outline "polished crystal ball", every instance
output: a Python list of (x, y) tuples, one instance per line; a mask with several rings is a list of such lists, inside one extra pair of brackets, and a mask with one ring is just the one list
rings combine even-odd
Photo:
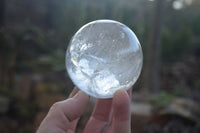
[(69, 75), (75, 85), (83, 91), (89, 95), (98, 98), (111, 98), (117, 90), (122, 89), (128, 90), (136, 81), (140, 74), (143, 62), (143, 56), (141, 47), (139, 42), (136, 36), (133, 31), (123, 24), (116, 21), (110, 20), (98, 20), (89, 23), (80, 28), (72, 38), (67, 50), (66, 55), (66, 67)]

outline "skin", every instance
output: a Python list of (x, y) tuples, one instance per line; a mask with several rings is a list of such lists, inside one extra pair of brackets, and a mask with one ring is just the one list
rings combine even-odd
[[(131, 119), (130, 114), (131, 116), (130, 108), (131, 90), (130, 88), (127, 92), (123, 90), (119, 90), (115, 92), (114, 97), (111, 99), (99, 99), (96, 104), (94, 108), (93, 112), (88, 122), (85, 127), (83, 133), (131, 133), (131, 129), (130, 125)], [(55, 103), (50, 109), (47, 115), (42, 122), (37, 131), (37, 133), (75, 133), (77, 123), (80, 117), (83, 113), (87, 106), (89, 100), (89, 96), (75, 87), (68, 99)]]

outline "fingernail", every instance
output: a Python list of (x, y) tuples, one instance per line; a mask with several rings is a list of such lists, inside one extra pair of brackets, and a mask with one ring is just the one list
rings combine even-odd
[(76, 95), (75, 94), (74, 99), (79, 99), (77, 98), (82, 97), (87, 96), (85, 97), (89, 96), (82, 91), (78, 91)]
[(125, 93), (127, 92), (123, 89), (120, 89), (116, 91), (114, 95), (120, 95), (120, 93)]

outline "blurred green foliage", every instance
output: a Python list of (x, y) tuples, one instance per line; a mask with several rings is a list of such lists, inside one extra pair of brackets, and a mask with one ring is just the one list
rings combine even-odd
[(161, 109), (167, 106), (168, 104), (169, 106), (169, 104), (175, 97), (175, 95), (162, 91), (161, 93), (155, 96), (152, 96), (147, 99), (148, 102), (153, 105), (158, 109)]

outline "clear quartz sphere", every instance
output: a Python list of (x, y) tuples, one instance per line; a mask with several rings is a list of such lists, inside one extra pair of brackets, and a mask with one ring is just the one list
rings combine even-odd
[(66, 67), (69, 75), (75, 85), (83, 91), (89, 95), (98, 98), (111, 98), (117, 90), (122, 89), (128, 90), (131, 86), (135, 83), (139, 76), (142, 68), (143, 60), (143, 56), (141, 47), (139, 42), (136, 36), (133, 31), (123, 24), (116, 21), (110, 20), (98, 20), (89, 23), (80, 28), (73, 37), (68, 47), (66, 54)]

